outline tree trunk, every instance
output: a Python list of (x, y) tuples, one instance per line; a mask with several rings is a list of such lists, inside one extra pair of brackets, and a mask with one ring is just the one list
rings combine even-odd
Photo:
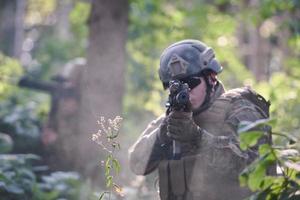
[[(124, 0), (94, 0), (92, 3), (92, 8), (89, 20), (89, 45), (87, 51), (87, 65), (82, 77), (81, 84), (80, 117), (80, 125), (79, 123), (81, 137), (80, 144), (81, 151), (78, 165), (85, 168), (85, 175), (94, 175), (96, 165), (100, 168), (99, 163), (100, 159), (106, 159), (100, 157), (96, 150), (101, 150), (100, 147), (93, 143), (91, 139), (92, 134), (97, 132), (99, 128), (97, 121), (102, 115), (106, 118), (113, 118), (117, 115), (121, 115), (122, 111), (122, 100), (124, 89), (124, 75), (126, 63), (125, 58), (125, 47), (127, 36), (128, 14), (128, 1)], [(99, 169), (95, 172), (100, 174)]]
[[(237, 34), (239, 41), (240, 47), (241, 47), (239, 51), (240, 55), (244, 62), (246, 66), (253, 74), (256, 80), (259, 81), (267, 80), (269, 77), (269, 64), (271, 47), (269, 42), (267, 38), (263, 38), (260, 32), (260, 25), (262, 24), (255, 25), (249, 22), (241, 21), (238, 29)], [(241, 10), (245, 10), (251, 6), (251, 9), (259, 7), (257, 0), (251, 0), (249, 1), (245, 1), (243, 2)]]
[(9, 56), (17, 58), (20, 58), (20, 56), (22, 49), (24, 34), (24, 28), (23, 26), (24, 22), (24, 18), (26, 6), (26, 0), (1, 0), (0, 3), (0, 51)]
[(27, 0), (18, 0), (16, 3), (16, 11), (15, 22), (15, 26), (14, 45), (14, 57), (16, 58), (20, 58), (22, 51), (23, 42), (24, 38), (24, 20)]
[(10, 56), (14, 56), (14, 48), (15, 26), (16, 6), (16, 0), (1, 0), (0, 3), (0, 51), (1, 51), (6, 55)]
[(249, 51), (250, 49), (249, 56), (249, 68), (255, 76), (256, 80), (259, 81), (267, 80), (268, 79), (267, 74), (268, 76), (268, 69), (269, 53), (268, 55), (269, 46), (268, 42), (266, 39), (262, 38), (259, 32), (259, 27), (260, 26), (256, 27), (253, 26), (249, 28)]

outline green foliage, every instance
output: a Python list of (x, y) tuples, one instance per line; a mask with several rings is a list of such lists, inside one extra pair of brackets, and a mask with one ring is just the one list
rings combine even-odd
[(71, 39), (69, 40), (63, 39), (59, 37), (55, 34), (55, 30), (50, 30), (43, 32), (40, 40), (37, 46), (33, 55), (39, 62), (39, 73), (35, 75), (36, 78), (42, 76), (38, 79), (49, 79), (51, 75), (52, 75), (61, 69), (67, 62), (76, 57), (83, 57), (85, 54), (83, 46), (78, 39), (78, 43), (74, 43)]
[(300, 114), (300, 100), (298, 97), (300, 94), (300, 83), (299, 79), (289, 76), (285, 73), (274, 73), (270, 80), (267, 82), (262, 82), (256, 86), (258, 92), (262, 93), (266, 97), (270, 99), (272, 104), (271, 109), (271, 116), (279, 119), (275, 128), (275, 132), (281, 132), (288, 133), (291, 135), (298, 135), (298, 130), (300, 126), (300, 120), (299, 122)]
[(20, 152), (24, 153), (40, 151), (40, 134), (41, 124), (40, 117), (37, 112), (38, 106), (36, 103), (32, 102), (24, 103), (20, 103), (18, 97), (12, 96), (14, 97), (7, 98), (7, 100), (0, 103), (0, 131), (1, 131), (10, 135), (14, 141), (15, 145), (14, 148), (14, 152)]
[[(40, 145), (40, 133), (41, 121), (44, 117), (42, 112), (47, 112), (47, 109), (41, 108), (38, 102), (45, 101), (42, 96), (36, 95), (35, 102), (32, 99), (33, 95), (27, 91), (17, 88), (16, 85), (17, 81), (22, 74), (22, 69), (18, 62), (11, 58), (0, 55), (0, 70), (1, 74), (0, 85), (1, 90), (0, 95), (1, 100), (0, 105), (0, 131), (8, 134), (0, 134), (0, 165), (0, 197), (9, 200), (55, 200), (60, 198), (73, 199), (75, 200), (80, 198), (79, 192), (83, 186), (79, 178), (78, 174), (64, 172), (54, 172), (49, 175), (41, 175), (38, 169), (45, 168), (41, 166), (33, 166), (32, 163), (39, 161), (39, 157), (32, 154), (4, 154), (2, 153), (19, 152), (25, 153), (32, 152), (36, 152), (41, 153), (42, 149)], [(90, 194), (86, 194), (86, 199), (93, 196)], [(28, 95), (31, 95), (29, 100)]]
[(58, 72), (67, 62), (77, 57), (84, 57), (87, 44), (88, 29), (87, 24), (87, 20), (89, 15), (90, 9), (90, 4), (78, 1), (74, 5), (74, 7), (70, 13), (69, 16), (70, 29), (68, 38), (63, 38), (57, 34), (57, 27), (52, 25), (44, 27), (43, 29), (39, 30), (39, 38), (35, 45), (32, 55), (38, 62), (37, 66), (35, 66), (36, 70), (35, 78), (42, 79), (49, 79), (53, 74)]
[(19, 63), (15, 60), (9, 57), (5, 56), (0, 52), (0, 100), (2, 100), (11, 95), (15, 93), (16, 89), (16, 87), (9, 83), (13, 83), (14, 84), (22, 74), (23, 72), (22, 68)]
[[(298, 141), (293, 141), (293, 146), (291, 146), (291, 140), (288, 140), (286, 143), (279, 146), (273, 146), (269, 144), (263, 144), (259, 146), (259, 157), (247, 167), (243, 171), (240, 175), (240, 184), (243, 186), (247, 186), (255, 193), (247, 199), (251, 200), (290, 200), (299, 198), (300, 186), (300, 157), (299, 150), (295, 148), (300, 146)], [(245, 126), (240, 127), (239, 131), (240, 133), (241, 149), (245, 150), (256, 145), (258, 140), (264, 136), (271, 133), (259, 131), (254, 132), (248, 130), (253, 130), (253, 128), (259, 130), (264, 126), (276, 125), (275, 121), (266, 123), (266, 120), (260, 121), (253, 123), (254, 124), (249, 123)], [(281, 174), (275, 175), (276, 165), (280, 170)], [(273, 133), (273, 135), (279, 135), (284, 136), (284, 134)], [(286, 135), (284, 139), (289, 138)]]
[(39, 175), (38, 170), (44, 167), (41, 167), (31, 165), (35, 162), (39, 160), (39, 157), (31, 154), (18, 154), (14, 155), (2, 154), (0, 157), (0, 196), (6, 200), (50, 200), (65, 199), (80, 200), (81, 198), (86, 199), (91, 199), (94, 197), (90, 194), (81, 195), (81, 188), (83, 188), (84, 184), (82, 184), (81, 180), (78, 174), (74, 172), (54, 172), (49, 175)]
[(5, 155), (0, 155), (0, 182), (1, 184), (0, 193), (2, 197), (6, 196), (8, 200), (13, 199), (28, 199), (31, 193), (31, 189), (36, 182), (36, 177), (32, 170), (28, 165), (28, 162), (38, 159), (38, 157), (29, 154), (27, 155), (7, 155), (3, 154)]
[(80, 195), (80, 186), (81, 186), (80, 182), (80, 178), (78, 174), (74, 172), (54, 172), (49, 175), (41, 177), (42, 183), (38, 185), (43, 191), (47, 191), (48, 194), (51, 190), (51, 193), (57, 193), (56, 198), (77, 199)]
[(6, 134), (0, 133), (0, 154), (3, 153), (7, 153), (12, 151), (13, 146), (13, 142), (10, 136)]
[(28, 97), (33, 95), (17, 87), (16, 86), (18, 80), (22, 74), (23, 70), (19, 63), (15, 60), (11, 58), (4, 56), (0, 53), (0, 101), (0, 131), (9, 135), (14, 141), (14, 147), (13, 151), (18, 152), (33, 152), (34, 149), (38, 149), (39, 143), (41, 121), (44, 117), (42, 113), (44, 109), (37, 103), (46, 99), (38, 99), (34, 102), (29, 99)]
[(82, 44), (79, 46), (83, 47), (84, 43), (86, 42), (86, 38), (88, 34), (88, 28), (86, 25), (90, 12), (90, 5), (89, 3), (81, 2), (76, 2), (75, 6), (74, 7), (69, 16), (70, 21), (71, 25), (71, 29), (73, 34), (76, 39), (77, 43)]
[(32, 26), (41, 24), (45, 23), (46, 20), (49, 15), (55, 10), (56, 6), (56, 0), (28, 0), (27, 5), (27, 12), (25, 18), (25, 24), (29, 26)]

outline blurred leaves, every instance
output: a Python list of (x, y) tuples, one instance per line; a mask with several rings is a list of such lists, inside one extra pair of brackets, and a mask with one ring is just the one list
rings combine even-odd
[(56, 5), (56, 0), (28, 0), (27, 5), (27, 14), (25, 18), (25, 21), (26, 25), (31, 26), (37, 25), (43, 23), (47, 22), (46, 21), (45, 19), (49, 19), (50, 14), (55, 11)]
[[(30, 154), (20, 154), (14, 155), (2, 154), (0, 157), (0, 193), (1, 197), (5, 197), (6, 200), (22, 200), (26, 199), (39, 200), (50, 200), (65, 199), (80, 200), (81, 196), (80, 189), (83, 185), (80, 178), (78, 174), (74, 172), (54, 172), (48, 175), (39, 175), (32, 166), (34, 163), (34, 161), (38, 161), (40, 158), (34, 155)], [(86, 195), (85, 198), (88, 199), (92, 199), (92, 195), (90, 196)]]
[(4, 153), (8, 153), (12, 151), (13, 146), (13, 142), (10, 136), (6, 134), (0, 133), (0, 154)]
[(271, 100), (271, 106), (270, 108), (271, 112), (271, 116), (278, 119), (277, 125), (274, 128), (273, 132), (280, 132), (287, 133), (293, 136), (293, 135), (297, 137), (300, 126), (300, 120), (299, 122), (300, 114), (300, 99), (296, 97), (300, 96), (300, 81), (296, 78), (289, 76), (285, 73), (281, 72), (282, 73), (274, 73), (270, 80), (267, 82), (258, 83), (256, 87), (258, 92), (259, 92)]
[(0, 111), (0, 131), (9, 135), (14, 141), (14, 147), (13, 151), (24, 152), (22, 153), (28, 152), (36, 148), (39, 144), (40, 130), (41, 122), (40, 120), (44, 118), (43, 113), (47, 111), (47, 108), (43, 108), (38, 103), (40, 99), (36, 99), (36, 101), (29, 101), (27, 97), (32, 94), (28, 94), (27, 92), (20, 89), (16, 86), (19, 79), (23, 73), (22, 67), (20, 65), (16, 60), (5, 56), (0, 54)]
[(16, 91), (16, 87), (13, 86), (17, 83), (19, 77), (23, 74), (23, 70), (18, 61), (4, 55), (0, 52), (0, 100), (2, 100), (11, 95)]
[(90, 12), (90, 4), (83, 2), (76, 2), (69, 16), (70, 21), (71, 25), (71, 29), (73, 34), (74, 34), (75, 38), (82, 40), (86, 40), (86, 39), (88, 32), (88, 28), (86, 25)]
[(256, 145), (258, 141), (263, 135), (263, 133), (258, 131), (249, 131), (245, 133), (241, 133), (239, 136), (240, 138), (240, 146), (242, 150), (245, 150)]
[[(290, 200), (299, 198), (300, 186), (300, 180), (298, 175), (300, 172), (300, 167), (299, 163), (300, 159), (300, 155), (298, 150), (290, 148), (289, 142), (279, 145), (273, 146), (269, 144), (263, 144), (259, 146), (259, 157), (246, 167), (240, 175), (239, 179), (242, 186), (247, 186), (255, 193), (247, 199), (251, 200), (253, 199), (262, 200)], [(257, 144), (258, 140), (264, 136), (264, 132), (252, 131), (247, 130), (260, 129), (257, 125), (261, 126), (262, 122), (255, 122), (247, 125), (250, 129), (241, 128), (240, 136), (241, 144), (241, 148), (245, 150)], [(296, 141), (298, 146), (300, 142)]]

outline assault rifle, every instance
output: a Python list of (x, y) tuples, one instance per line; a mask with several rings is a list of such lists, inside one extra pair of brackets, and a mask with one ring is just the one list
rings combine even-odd
[[(166, 105), (167, 108), (166, 115), (168, 115), (173, 111), (183, 111), (188, 112), (190, 111), (189, 104), (189, 88), (188, 84), (180, 82), (179, 80), (171, 80), (169, 84), (169, 96)], [(181, 146), (179, 142), (174, 140), (173, 141), (173, 159), (178, 161), (181, 157)]]

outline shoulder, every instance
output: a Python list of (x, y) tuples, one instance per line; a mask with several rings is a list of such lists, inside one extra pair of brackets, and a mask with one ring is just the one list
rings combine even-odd
[(261, 119), (270, 117), (269, 116), (269, 107), (270, 103), (264, 99), (261, 95), (257, 94), (254, 90), (248, 87), (241, 87), (243, 88), (238, 88), (230, 90), (221, 95), (220, 99), (225, 99), (229, 102), (228, 110), (226, 118), (226, 121), (235, 127), (237, 127), (240, 122), (243, 121), (255, 121)]
[(242, 99), (240, 98), (244, 98), (247, 96), (245, 95), (252, 94), (256, 94), (256, 92), (252, 89), (249, 87), (239, 87), (241, 88), (237, 88), (231, 89), (227, 91), (221, 95), (221, 98), (225, 98), (233, 100)]

